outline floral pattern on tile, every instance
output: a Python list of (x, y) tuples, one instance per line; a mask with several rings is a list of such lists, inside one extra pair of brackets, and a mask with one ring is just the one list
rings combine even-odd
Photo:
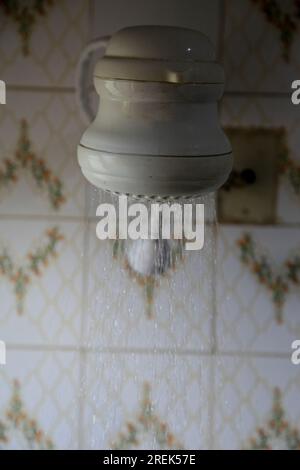
[(284, 266), (279, 271), (273, 267), (268, 257), (264, 254), (258, 253), (259, 249), (250, 234), (246, 232), (237, 242), (237, 244), (240, 249), (240, 256), (241, 260), (253, 273), (259, 282), (267, 288), (272, 294), (272, 298), (275, 308), (276, 321), (280, 324), (283, 322), (283, 309), (287, 295), (290, 289), (289, 283), (292, 282), (295, 286), (300, 286), (300, 280), (299, 276), (300, 272), (300, 250), (299, 254), (290, 259), (285, 261)]
[(282, 404), (282, 393), (279, 388), (275, 388), (273, 394), (273, 405), (270, 418), (267, 420), (266, 424), (258, 428), (256, 432), (256, 436), (250, 439), (249, 447), (253, 450), (274, 450), (278, 449), (289, 450), (300, 450), (300, 432), (286, 420), (285, 411)]
[(0, 406), (0, 442), (0, 448), (7, 450), (21, 450), (46, 448), (65, 449), (78, 449), (78, 433), (79, 427), (78, 420), (79, 352), (47, 350), (14, 350), (9, 348), (7, 352), (7, 366), (0, 367), (0, 385), (1, 389)]
[(144, 433), (152, 433), (159, 449), (183, 449), (182, 445), (170, 431), (168, 425), (163, 421), (155, 413), (151, 398), (151, 388), (149, 383), (145, 383), (143, 387), (143, 396), (139, 413), (136, 418), (127, 422), (126, 425), (126, 431), (121, 431), (111, 447), (119, 450), (126, 449), (130, 449), (140, 445), (142, 437)]
[(54, 448), (54, 445), (51, 439), (47, 437), (36, 421), (36, 420), (29, 416), (26, 410), (21, 394), (21, 384), (15, 379), (12, 386), (12, 395), (4, 417), (0, 423), (0, 448), (9, 442), (9, 434), (20, 434), (20, 440), (24, 440), (24, 444), (23, 448), (45, 450), (50, 450)]
[(22, 44), (22, 51), (24, 55), (28, 55), (30, 51), (30, 46), (29, 46), (31, 35), (35, 25), (38, 20), (39, 16), (43, 16), (47, 14), (49, 9), (53, 4), (55, 0), (31, 0), (25, 4), (19, 0), (2, 0), (0, 4), (6, 15), (12, 19), (17, 26), (18, 32), (20, 36)]
[(214, 360), (216, 375), (215, 382), (214, 435), (214, 449), (245, 449), (270, 447), (275, 450), (283, 450), (299, 447), (299, 424), (300, 413), (299, 404), (299, 392), (300, 382), (299, 369), (292, 364), (290, 357), (246, 357), (246, 355), (239, 355), (239, 357), (219, 357)]
[[(6, 105), (0, 107), (0, 266), (0, 296), (1, 300), (0, 323), (1, 341), (7, 345), (5, 366), (0, 366), (0, 449), (19, 449), (78, 448), (80, 435), (78, 398), (80, 353), (76, 352), (80, 341), (80, 325), (82, 309), (83, 223), (85, 196), (85, 183), (76, 160), (76, 147), (83, 130), (78, 111), (74, 87), (75, 68), (88, 36), (88, 14), (91, 3), (86, 0), (36, 0), (17, 1), (3, 0), (0, 4), (0, 20), (1, 52), (0, 75), (7, 85)], [(16, 295), (22, 315), (16, 315)]]
[(37, 185), (41, 189), (47, 192), (50, 204), (54, 209), (58, 209), (65, 202), (65, 198), (63, 195), (63, 185), (60, 179), (56, 176), (48, 169), (46, 164), (42, 159), (38, 158), (32, 149), (32, 144), (28, 135), (28, 124), (26, 120), (22, 120), (20, 125), (21, 129), (20, 136), (13, 160), (8, 159), (4, 161), (5, 166), (4, 170), (0, 171), (0, 186), (6, 186), (11, 183), (16, 183), (18, 179), (18, 173), (23, 169), (29, 170)]
[[(1, 299), (0, 324), (1, 335), (7, 344), (34, 344), (77, 345), (80, 337), (80, 317), (82, 301), (82, 279), (83, 225), (78, 222), (61, 222), (57, 227), (52, 225), (47, 221), (22, 219), (5, 221), (0, 219), (0, 228), (2, 248), (0, 252), (2, 269), (7, 275), (0, 275), (0, 295)], [(19, 311), (20, 315), (16, 316), (16, 295), (19, 302)], [(8, 288), (10, 283), (13, 288)], [(63, 234), (64, 240), (61, 240)]]
[(287, 148), (286, 154), (282, 155), (282, 156), (279, 169), (281, 174), (287, 177), (296, 195), (300, 196), (300, 165), (299, 165), (289, 157), (289, 152)]
[[(278, 353), (288, 354), (292, 340), (300, 336), (299, 317), (299, 299), (294, 291), (287, 295), (283, 322), (280, 327), (274, 319), (274, 306), (265, 289), (239, 260), (236, 239), (242, 235), (241, 229), (221, 228), (221, 256), (216, 267), (210, 243), (214, 243), (214, 231), (207, 231), (207, 252), (189, 257), (153, 294), (153, 320), (147, 320), (143, 291), (124, 265), (112, 260), (112, 245), (96, 242), (94, 226), (87, 236), (83, 261), (83, 233), (81, 224), (64, 221), (59, 227), (65, 238), (60, 255), (28, 289), (24, 315), (16, 317), (14, 297), (4, 282), (0, 281), (1, 310), (0, 315), (1, 337), (9, 343), (7, 367), (1, 367), (0, 446), (7, 448), (27, 448), (27, 443), (15, 433), (9, 434), (4, 410), (11, 397), (11, 384), (15, 376), (23, 386), (19, 391), (29, 417), (34, 416), (38, 425), (59, 448), (108, 448), (123, 427), (141, 408), (141, 392), (147, 383), (151, 390), (151, 402), (156, 416), (163, 417), (174, 434), (186, 448), (244, 448), (251, 435), (260, 444), (256, 429), (262, 426), (266, 429), (274, 390), (280, 390), (280, 405), (285, 413), (283, 420), (293, 429), (299, 421), (299, 369), (290, 366), (289, 359), (278, 359)], [(76, 161), (76, 145), (82, 133), (77, 117), (78, 110), (71, 90), (48, 93), (28, 88), (25, 93), (8, 91), (8, 104), (0, 109), (1, 142), (0, 171), (11, 181), (3, 191), (10, 193), (0, 201), (0, 213), (5, 216), (0, 224), (0, 233), (11, 242), (13, 259), (19, 261), (32, 249), (31, 242), (50, 226), (50, 222), (34, 222), (23, 215), (53, 216), (53, 206), (42, 196), (30, 171), (24, 171), (16, 186), (13, 182), (16, 170), (10, 161), (16, 149), (20, 119), (26, 118), (34, 151), (46, 164), (38, 170), (50, 170), (61, 179), (64, 202), (55, 216), (83, 216), (84, 182)], [(0, 74), (10, 85), (60, 87), (73, 87), (75, 65), (87, 39), (88, 0), (59, 0), (35, 24), (30, 43), (30, 54), (24, 58), (16, 30), (11, 20), (3, 15), (0, 19), (0, 31), (2, 39)], [(290, 91), (291, 78), (299, 76), (298, 35), (290, 49), (290, 63), (284, 60), (278, 32), (250, 0), (228, 0), (224, 51), (227, 85), (233, 91)], [(291, 223), (300, 221), (296, 181), (300, 159), (298, 109), (287, 99), (226, 98), (222, 112), (227, 124), (286, 127), (288, 135), (288, 164), (283, 170), (278, 211), (280, 221)], [(270, 249), (268, 255), (281, 265), (287, 258), (286, 246), (298, 248), (299, 230), (251, 229), (256, 241)], [(96, 341), (85, 340), (86, 346), (99, 348), (101, 352), (82, 352), (74, 355), (67, 352), (33, 350), (51, 345), (78, 345), (80, 338), (80, 313), (84, 330), (88, 327), (90, 314), (96, 317), (90, 324)], [(114, 8), (108, 22), (100, 2), (93, 2), (95, 10), (89, 29), (99, 32), (99, 23), (108, 34), (113, 22)], [(218, 1), (214, 1), (202, 17), (204, 32), (216, 32)], [(220, 352), (230, 350), (237, 358), (200, 356), (194, 352), (209, 351), (216, 328)], [(218, 302), (215, 306), (213, 271), (220, 263), (225, 275), (218, 283)], [(274, 353), (274, 359), (251, 359), (242, 354), (245, 349), (253, 355), (259, 350)], [(79, 362), (86, 395), (78, 408)], [(87, 277), (86, 300), (84, 312), (81, 294), (83, 263)], [(155, 448), (158, 444), (142, 436), (139, 442), (140, 447)], [(225, 369), (218, 394), (214, 386), (221, 368)], [(186, 22), (194, 21), (194, 27), (199, 28), (199, 17), (191, 19), (187, 8)], [(160, 353), (160, 348), (178, 350), (178, 355)], [(298, 271), (292, 263), (290, 275), (296, 279)], [(213, 361), (217, 376), (210, 376)], [(79, 422), (79, 409), (83, 409), (83, 421)], [(218, 312), (216, 323), (212, 321), (216, 308)], [(208, 2), (201, 1), (204, 12)], [(193, 350), (191, 356), (181, 349)], [(279, 442), (272, 439), (272, 448)]]
[[(299, 306), (300, 292), (298, 283), (299, 265), (300, 236), (299, 229), (267, 227), (249, 227), (225, 226), (220, 229), (219, 234), (217, 265), (217, 319), (216, 326), (219, 351), (238, 352), (242, 351), (283, 353), (289, 351), (292, 341), (300, 335), (300, 327)], [(245, 237), (245, 233), (250, 233), (251, 237)], [(242, 246), (236, 244), (239, 239)], [(246, 261), (241, 263), (241, 256)]]
[(226, 87), (229, 92), (281, 92), (290, 93), (292, 81), (299, 76), (300, 64), (298, 52), (300, 41), (299, 27), (300, 23), (299, 12), (300, 8), (298, 0), (256, 0), (225, 0), (225, 26), (224, 43), (222, 48), (226, 77)]
[(28, 287), (28, 286), (32, 281), (32, 275), (38, 276), (42, 275), (42, 269), (47, 267), (51, 258), (55, 258), (57, 255), (57, 251), (56, 247), (59, 241), (63, 240), (64, 238), (57, 227), (53, 227), (47, 231), (46, 235), (48, 239), (47, 243), (43, 246), (38, 247), (32, 252), (27, 255), (27, 264), (20, 267), (16, 266), (5, 246), (0, 253), (0, 274), (9, 279), (9, 280), (13, 285), (17, 303), (17, 310), (18, 314), (22, 314), (24, 310), (24, 302)]
[(268, 22), (274, 26), (279, 32), (280, 38), (283, 48), (283, 57), (286, 61), (290, 61), (290, 51), (294, 41), (296, 33), (298, 32), (300, 19), (300, 5), (299, 0), (290, 0), (289, 5), (285, 5), (282, 1), (274, 0), (252, 0), (254, 4), (256, 4)]
[(12, 215), (36, 215), (83, 216), (85, 200), (85, 181), (80, 170), (76, 157), (77, 153), (76, 148), (83, 130), (83, 126), (80, 120), (74, 95), (66, 93), (21, 91), (8, 91), (8, 98), (6, 106), (0, 108), (0, 128), (1, 132), (0, 143), (0, 213)]
[[(0, 76), (6, 83), (13, 85), (45, 87), (75, 87), (75, 70), (81, 53), (88, 40), (89, 29), (88, 24), (89, 4), (88, 0), (25, 0), (1, 0), (1, 7), (0, 26), (1, 42), (0, 51), (1, 55)], [(3, 3), (7, 4), (5, 10)], [(9, 11), (10, 15), (4, 14)]]

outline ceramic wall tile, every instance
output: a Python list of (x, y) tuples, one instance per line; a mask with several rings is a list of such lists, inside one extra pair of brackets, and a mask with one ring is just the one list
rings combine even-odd
[(9, 91), (7, 95), (7, 105), (0, 108), (0, 169), (0, 213), (5, 214), (56, 215), (83, 216), (85, 200), (85, 181), (81, 174), (77, 160), (77, 145), (80, 139), (83, 129), (76, 103), (74, 93), (34, 92), (15, 92)]
[(218, 249), (218, 277), (217, 288), (218, 310), (217, 322), (218, 344), (221, 351), (254, 351), (279, 353), (289, 353), (292, 342), (300, 336), (300, 320), (299, 315), (300, 285), (298, 281), (298, 261), (300, 253), (300, 233), (299, 229), (277, 228), (232, 227), (228, 226), (220, 230)]
[(84, 414), (84, 422), (85, 448), (96, 449), (204, 449), (208, 447), (210, 426), (209, 411), (210, 359), (189, 356), (124, 354), (88, 354), (87, 361), (86, 392)]
[[(89, 2), (85, 0), (62, 0), (58, 2), (53, 0), (46, 0), (38, 3), (38, 9), (33, 1), (27, 2), (25, 6), (23, 2), (2, 2), (0, 8), (0, 25), (1, 53), (0, 76), (8, 85), (14, 85), (74, 87), (75, 75), (75, 70), (80, 54), (88, 39)], [(41, 8), (43, 13), (38, 13)]]
[(264, 449), (283, 450), (300, 448), (300, 430), (299, 426), (300, 418), (299, 393), (300, 381), (299, 367), (292, 365), (290, 358), (280, 358), (246, 357), (240, 356), (235, 358), (225, 357), (215, 360), (216, 386), (216, 401), (214, 411), (214, 449)]
[[(259, 6), (263, 2), (230, 0), (220, 1), (190, 0), (184, 12), (179, 2), (154, 0), (143, 6), (138, 0), (90, 0), (41, 1), (43, 15), (34, 10), (34, 2), (26, 2), (36, 18), (31, 34), (19, 35), (15, 11), (5, 11), (0, 4), (0, 77), (8, 84), (7, 103), (0, 110), (0, 339), (7, 342), (7, 365), (0, 367), (0, 448), (176, 449), (241, 448), (300, 448), (299, 368), (290, 364), (291, 342), (300, 337), (299, 302), (300, 294), (299, 283), (300, 229), (292, 228), (226, 226), (221, 228), (218, 241), (218, 258), (215, 264), (216, 230), (214, 223), (207, 225), (204, 251), (182, 255), (180, 244), (163, 248), (173, 261), (162, 266), (156, 283), (151, 275), (137, 271), (140, 261), (135, 245), (99, 241), (96, 237), (96, 208), (103, 197), (82, 178), (75, 150), (84, 129), (74, 91), (75, 71), (79, 56), (89, 38), (108, 34), (127, 24), (164, 22), (202, 30), (222, 50), (229, 93), (222, 102), (221, 113), (223, 126), (285, 128), (290, 173), (281, 174), (277, 205), (278, 223), (300, 224), (298, 176), (300, 166), (299, 113), (288, 97), (274, 98), (269, 93), (290, 93), (291, 81), (300, 77), (300, 63), (297, 55), (299, 32), (288, 50), (280, 40), (280, 31), (267, 21)], [(97, 103), (96, 93), (89, 88), (93, 110)], [(292, 0), (281, 6), (281, 12), (289, 4), (295, 14)], [(225, 42), (220, 38), (224, 24)]]
[[(223, 99), (221, 115), (223, 126), (235, 126), (249, 128), (253, 127), (282, 128), (285, 130), (287, 155), (286, 156), (289, 160), (289, 165), (292, 166), (292, 171), (284, 171), (280, 170), (280, 174), (277, 201), (277, 216), (278, 222), (284, 223), (295, 224), (300, 222), (300, 191), (299, 182), (300, 160), (299, 148), (300, 144), (298, 128), (300, 121), (300, 114), (297, 106), (294, 106), (288, 98), (274, 98), (265, 96), (264, 98), (254, 97), (227, 97)], [(281, 165), (280, 169), (285, 168), (287, 165)]]
[(94, 3), (94, 14), (92, 18), (92, 29), (94, 37), (109, 35), (125, 26), (146, 24), (159, 25), (168, 25), (184, 27), (198, 30), (207, 35), (216, 46), (218, 44), (219, 28), (219, 24), (218, 17), (220, 0), (211, 0), (208, 2), (204, 0), (189, 0), (183, 9), (182, 3), (172, 0), (164, 0), (164, 2), (157, 0), (142, 3), (138, 0), (129, 0), (125, 3), (119, 0), (96, 0)]
[[(89, 248), (87, 274), (87, 302), (85, 314), (84, 331), (85, 342), (96, 348), (178, 348), (186, 350), (209, 351), (212, 346), (213, 303), (214, 299), (212, 278), (214, 274), (213, 256), (215, 235), (213, 226), (207, 227), (205, 247), (202, 251), (181, 251), (180, 243), (166, 246), (166, 250), (170, 250), (170, 260), (163, 265), (161, 274), (154, 276), (139, 272), (135, 262), (139, 263), (143, 256), (140, 252), (142, 242), (126, 241), (124, 244), (110, 241), (100, 241), (96, 236), (96, 224), (91, 222), (89, 230)], [(151, 242), (146, 241), (144, 246), (148, 251), (153, 249)]]
[[(300, 63), (298, 55), (300, 41), (299, 26), (299, 6), (292, 0), (284, 2), (276, 2), (275, 9), (273, 3), (262, 0), (225, 0), (225, 11), (226, 19), (223, 49), (223, 59), (226, 76), (226, 87), (228, 91), (243, 92), (251, 91), (268, 92), (291, 93), (291, 83), (299, 77), (300, 69)], [(291, 21), (284, 21), (284, 16), (287, 12)], [(280, 38), (291, 39), (289, 46), (286, 41), (282, 41)], [(295, 31), (288, 29), (293, 23), (296, 27)], [(267, 20), (268, 10), (273, 22)]]
[(0, 224), (0, 289), (1, 305), (0, 320), (1, 338), (9, 344), (27, 344), (78, 345), (80, 336), (80, 320), (82, 300), (82, 272), (83, 228), (80, 223), (64, 222), (57, 224), (52, 221), (23, 220), (1, 219)]
[(79, 353), (52, 351), (7, 350), (7, 365), (0, 367), (0, 385), (1, 389), (0, 402), (0, 449), (65, 449), (78, 448), (78, 399), (79, 377)]

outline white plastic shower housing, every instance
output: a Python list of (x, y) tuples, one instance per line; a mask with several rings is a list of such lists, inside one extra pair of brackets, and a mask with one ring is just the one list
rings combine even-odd
[(96, 187), (118, 194), (125, 194), (143, 198), (168, 199), (188, 198), (218, 189), (226, 180), (232, 168), (231, 146), (220, 126), (218, 114), (218, 102), (222, 96), (224, 88), (224, 73), (222, 67), (214, 61), (215, 51), (208, 38), (198, 31), (168, 26), (135, 26), (123, 29), (111, 37), (104, 56), (96, 65), (94, 73), (94, 85), (100, 97), (100, 104), (96, 117), (82, 136), (78, 149), (78, 159), (84, 176)]

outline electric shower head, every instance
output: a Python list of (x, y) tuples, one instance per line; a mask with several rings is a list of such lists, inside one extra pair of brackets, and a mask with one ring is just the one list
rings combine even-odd
[(224, 91), (224, 73), (222, 67), (214, 61), (214, 49), (208, 38), (198, 31), (168, 26), (136, 26), (123, 29), (112, 36), (104, 56), (96, 65), (94, 75), (95, 88), (100, 97), (100, 106), (95, 119), (84, 133), (78, 148), (78, 160), (84, 175), (94, 186), (113, 193), (152, 199), (169, 199), (188, 198), (216, 190), (226, 181), (232, 168), (231, 146), (219, 124), (217, 103)]

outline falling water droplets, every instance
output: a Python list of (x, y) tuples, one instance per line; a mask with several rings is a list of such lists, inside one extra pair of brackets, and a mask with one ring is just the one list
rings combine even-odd
[[(196, 381), (204, 392), (202, 369), (195, 378), (192, 368), (193, 360), (200, 361), (203, 369), (211, 367), (209, 353), (214, 341), (215, 283), (215, 230), (216, 224), (214, 195), (208, 195), (189, 201), (175, 201), (180, 204), (189, 202), (193, 204), (204, 203), (206, 224), (204, 249), (199, 252), (181, 252), (180, 243), (166, 240), (151, 241), (147, 243), (130, 243), (119, 246), (113, 257), (113, 241), (100, 242), (96, 238), (95, 227), (91, 225), (90, 237), (89, 276), (87, 280), (88, 306), (84, 319), (86, 362), (87, 370), (86, 379), (81, 385), (84, 420), (89, 439), (85, 446), (96, 449), (110, 448), (120, 432), (126, 431), (126, 423), (134, 421), (140, 410), (145, 382), (149, 384), (151, 398), (150, 411), (157, 414), (161, 420), (171, 426), (177, 437), (184, 441), (184, 430), (188, 428), (191, 411), (186, 398), (188, 387)], [(100, 192), (97, 201), (117, 204), (117, 196)], [(158, 446), (155, 436), (149, 435), (144, 441), (154, 449)], [(207, 423), (202, 423), (198, 407), (199, 434)], [(137, 201), (129, 198), (129, 205)], [(148, 287), (151, 280), (153, 291)], [(147, 207), (152, 203), (146, 201)], [(195, 397), (196, 403), (200, 397)], [(149, 290), (147, 298), (147, 285)]]

